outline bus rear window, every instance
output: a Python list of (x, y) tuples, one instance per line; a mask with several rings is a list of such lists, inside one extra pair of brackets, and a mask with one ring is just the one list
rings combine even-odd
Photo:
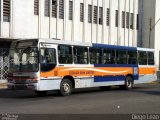
[(148, 52), (148, 65), (154, 65), (155, 64), (154, 61), (154, 53), (152, 52)]
[(138, 53), (139, 65), (147, 65), (147, 52), (143, 51), (139, 51)]

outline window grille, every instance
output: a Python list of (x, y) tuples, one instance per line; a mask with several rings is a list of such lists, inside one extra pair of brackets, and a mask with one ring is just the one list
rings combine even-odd
[(57, 0), (52, 0), (52, 17), (57, 18)]
[(34, 0), (34, 15), (39, 15), (39, 0)]
[(6, 22), (10, 22), (10, 0), (3, 0), (3, 20)]
[(94, 6), (94, 16), (93, 20), (94, 24), (97, 24), (97, 17), (98, 7), (96, 6)]
[(73, 2), (71, 1), (69, 1), (69, 20), (72, 20), (73, 18)]
[(92, 23), (92, 5), (88, 5), (88, 23)]
[(80, 3), (80, 22), (83, 22), (84, 20), (84, 4), (82, 3)]
[(107, 16), (106, 14), (107, 19), (106, 17), (106, 23), (108, 27), (110, 24), (110, 10), (111, 9), (107, 8)]
[(126, 28), (129, 28), (129, 24), (130, 14), (128, 11), (126, 14)]
[(50, 16), (50, 0), (45, 0), (45, 16), (48, 17)]
[(101, 7), (99, 7), (99, 24), (102, 25), (103, 23), (103, 8)]
[(126, 12), (122, 11), (122, 28), (125, 28), (125, 13)]
[(118, 10), (114, 11), (116, 12), (115, 15), (115, 26), (118, 27), (118, 15), (119, 17), (118, 12), (119, 14)]
[(60, 19), (64, 19), (64, 0), (59, 0), (59, 17)]

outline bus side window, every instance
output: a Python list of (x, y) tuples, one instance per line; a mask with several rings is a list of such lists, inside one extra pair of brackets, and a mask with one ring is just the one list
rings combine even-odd
[(117, 64), (127, 64), (127, 51), (121, 50), (117, 50), (116, 53), (116, 60)]
[(139, 65), (147, 65), (147, 52), (143, 51), (138, 51), (138, 55)]
[(148, 56), (147, 54), (148, 58), (147, 56), (148, 60), (148, 65), (154, 65), (155, 64), (154, 61), (154, 52), (148, 52)]
[(82, 47), (76, 46), (73, 48), (74, 52), (74, 63), (77, 64), (88, 64), (88, 48), (86, 47)]
[(59, 63), (62, 64), (72, 64), (73, 63), (72, 52), (72, 47), (71, 46), (63, 45), (59, 45), (58, 47), (58, 51)]
[(128, 64), (137, 64), (137, 51), (128, 51)]
[(89, 52), (90, 50), (90, 63), (93, 64), (102, 64), (102, 49), (94, 48), (90, 48)]
[(103, 52), (103, 64), (115, 64), (115, 50), (108, 49), (104, 49)]
[(56, 65), (56, 50), (53, 48), (46, 48), (44, 49), (40, 49), (40, 59), (41, 67), (41, 71), (45, 71), (44, 72), (52, 70)]

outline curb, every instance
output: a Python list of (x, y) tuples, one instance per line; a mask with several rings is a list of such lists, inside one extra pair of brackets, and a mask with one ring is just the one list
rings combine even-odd
[(7, 83), (0, 83), (0, 89), (3, 88), (7, 88)]
[(154, 81), (156, 82), (151, 82), (151, 84), (160, 84), (160, 81)]

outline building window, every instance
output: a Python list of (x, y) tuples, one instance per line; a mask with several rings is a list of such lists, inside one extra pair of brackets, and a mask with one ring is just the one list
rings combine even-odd
[(97, 17), (98, 7), (96, 6), (94, 6), (94, 14), (93, 23), (96, 24), (97, 24)]
[(130, 29), (129, 28), (129, 23), (130, 13), (128, 11), (126, 14), (126, 28)]
[(34, 0), (34, 15), (39, 15), (39, 0)]
[(69, 1), (69, 20), (72, 20), (73, 18), (73, 2), (71, 1)]
[(64, 19), (64, 0), (59, 0), (59, 17), (60, 19)]
[(110, 10), (111, 9), (107, 8), (107, 16), (106, 14), (107, 19), (106, 17), (106, 23), (108, 27), (110, 24)]
[(136, 27), (138, 31), (139, 29), (139, 14), (137, 14), (137, 24)]
[(118, 15), (119, 17), (118, 13), (119, 14), (118, 10), (114, 11), (116, 12), (115, 15), (115, 26), (118, 27)]
[(84, 20), (84, 4), (82, 3), (80, 3), (80, 22), (83, 22)]
[(5, 22), (9, 22), (10, 20), (10, 0), (3, 0), (3, 19)]
[(122, 11), (122, 28), (125, 28), (125, 13), (126, 12)]
[(92, 23), (92, 5), (88, 5), (88, 23)]
[(52, 0), (52, 17), (57, 18), (57, 0)]
[(45, 16), (48, 17), (50, 16), (50, 0), (45, 0)]
[(103, 23), (103, 8), (101, 7), (99, 7), (99, 24), (102, 25)]
[(134, 15), (135, 14), (131, 13), (130, 24), (130, 28), (133, 29), (134, 29)]

